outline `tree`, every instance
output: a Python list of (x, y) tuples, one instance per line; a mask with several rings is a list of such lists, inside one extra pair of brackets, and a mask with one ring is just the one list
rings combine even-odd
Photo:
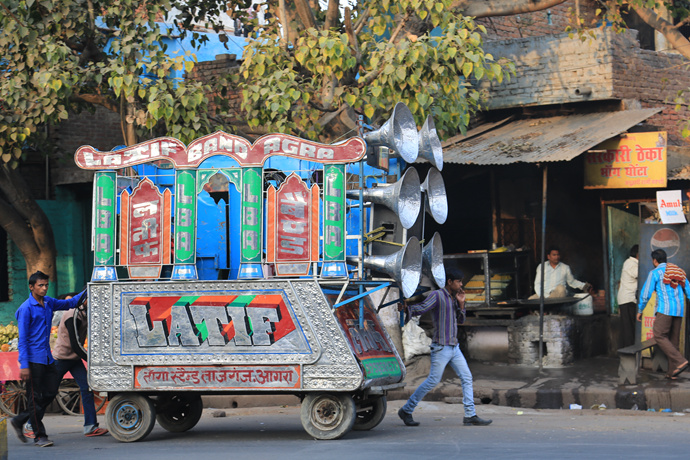
[[(242, 108), (247, 114), (246, 125), (240, 129), (259, 134), (273, 129), (325, 140), (337, 139), (353, 128), (356, 112), (378, 122), (387, 116), (395, 102), (402, 101), (409, 105), (419, 125), (427, 114), (433, 115), (441, 136), (464, 130), (472, 113), (482, 108), (482, 96), (471, 83), (482, 78), (499, 79), (506, 77), (513, 70), (508, 62), (496, 61), (481, 50), (483, 27), (470, 19), (521, 14), (540, 11), (562, 4), (567, 0), (445, 0), (441, 1), (407, 0), (400, 1), (378, 0), (352, 2), (352, 10), (340, 7), (338, 0), (298, 0), (291, 2), (268, 0), (267, 4), (275, 19), (247, 49), (240, 74), (232, 80), (243, 93)], [(683, 24), (688, 21), (688, 9), (670, 1), (628, 0), (610, 0), (602, 4), (591, 23), (576, 17), (573, 26), (584, 37), (588, 29), (608, 22), (618, 28), (625, 27), (624, 13), (632, 8), (646, 22), (664, 35), (678, 51), (690, 59), (690, 44), (672, 23), (674, 17)], [(194, 5), (181, 20), (188, 25), (196, 13), (223, 2), (216, 0), (194, 0)], [(664, 9), (669, 13), (665, 16), (657, 12)]]
[[(471, 17), (489, 17), (540, 11), (562, 3), (566, 0), (385, 0), (353, 1), (349, 8), (340, 8), (338, 0), (269, 0), (267, 4), (273, 16), (257, 41), (253, 40), (247, 49), (241, 71), (229, 81), (243, 92), (242, 107), (248, 119), (239, 131), (258, 133), (267, 130), (279, 130), (325, 141), (339, 139), (353, 129), (358, 112), (375, 125), (387, 117), (395, 103), (402, 100), (410, 107), (419, 125), (431, 113), (442, 136), (466, 129), (471, 114), (483, 108), (483, 96), (472, 83), (484, 78), (501, 80), (509, 75), (513, 66), (482, 52), (482, 28)], [(54, 277), (55, 245), (47, 218), (29, 195), (15, 168), (29, 147), (45, 150), (42, 127), (58, 123), (75, 112), (99, 106), (120, 114), (124, 143), (136, 143), (139, 136), (173, 135), (185, 142), (210, 131), (205, 87), (197, 82), (169, 78), (172, 71), (191, 70), (192, 63), (183, 56), (167, 56), (165, 39), (170, 33), (157, 22), (175, 7), (182, 12), (176, 22), (199, 43), (205, 38), (193, 31), (195, 22), (220, 31), (218, 14), (230, 11), (245, 20), (252, 0), (18, 0), (4, 0), (0, 5), (0, 76), (0, 223), (25, 256), (28, 272), (40, 269)], [(609, 0), (600, 15), (622, 25), (621, 9), (628, 7), (664, 35), (682, 53), (690, 58), (690, 44), (671, 23), (653, 9), (659, 5), (683, 23), (687, 21), (687, 8), (674, 7), (671, 1)]]
[[(632, 9), (646, 23), (664, 36), (669, 43), (682, 55), (690, 60), (690, 41), (679, 32), (679, 27), (690, 22), (690, 13), (687, 2), (681, 2), (670, 0), (657, 1), (653, 0), (610, 0), (600, 2), (602, 7), (598, 9), (595, 20), (602, 23), (608, 22), (616, 27), (625, 27), (624, 13)], [(568, 0), (490, 0), (486, 1), (468, 0), (454, 0), (453, 7), (456, 11), (460, 11), (464, 14), (478, 18), (502, 16), (541, 11), (566, 2)], [(592, 27), (596, 24), (582, 24), (587, 27)]]
[(339, 139), (355, 128), (355, 115), (359, 113), (375, 124), (387, 118), (396, 102), (402, 101), (408, 106), (420, 126), (427, 115), (432, 115), (438, 130), (443, 134), (465, 129), (473, 112), (481, 109), (484, 99), (474, 83), (484, 78), (501, 80), (513, 72), (512, 64), (495, 60), (482, 50), (483, 26), (451, 9), (451, 0), (375, 0), (355, 3), (354, 9), (339, 10), (337, 0), (330, 1), (326, 10), (322, 11), (304, 0), (297, 0), (290, 11), (283, 3), (269, 3), (269, 8), (278, 14), (264, 29), (259, 39), (253, 40), (246, 50), (241, 68), (232, 80), (242, 92), (242, 108), (246, 114), (248, 129), (257, 132), (259, 128), (288, 132), (323, 141)]
[(26, 259), (27, 275), (40, 269), (55, 279), (55, 244), (49, 221), (31, 196), (25, 182), (17, 172), (17, 166), (30, 148), (46, 151), (47, 146), (42, 127), (53, 125), (67, 118), (73, 113), (101, 106), (120, 115), (124, 144), (137, 143), (138, 136), (172, 135), (186, 142), (210, 131), (205, 94), (206, 88), (200, 83), (172, 77), (170, 73), (188, 71), (194, 66), (189, 56), (167, 56), (165, 40), (171, 33), (158, 23), (173, 6), (170, 0), (139, 1), (133, 0), (3, 0), (0, 4), (0, 174), (0, 223)]

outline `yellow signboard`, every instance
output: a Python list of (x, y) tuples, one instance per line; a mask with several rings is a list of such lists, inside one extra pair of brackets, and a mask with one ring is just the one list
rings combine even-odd
[(607, 140), (586, 153), (584, 189), (617, 188), (665, 188), (667, 183), (667, 132), (647, 132), (645, 133), (629, 133)]

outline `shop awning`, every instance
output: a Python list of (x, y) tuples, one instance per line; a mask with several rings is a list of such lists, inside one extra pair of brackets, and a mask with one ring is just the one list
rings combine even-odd
[(606, 140), (623, 132), (661, 111), (661, 107), (611, 112), (601, 112), (551, 117), (514, 120), (508, 119), (489, 125), (483, 125), (469, 132), (464, 136), (458, 136), (450, 139), (443, 144), (444, 162), (455, 164), (498, 165), (521, 162), (528, 163), (568, 161)]

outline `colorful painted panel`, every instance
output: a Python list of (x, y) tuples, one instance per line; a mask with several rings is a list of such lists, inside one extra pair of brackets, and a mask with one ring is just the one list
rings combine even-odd
[(253, 145), (243, 138), (220, 131), (197, 139), (186, 148), (179, 140), (172, 138), (159, 138), (111, 152), (102, 152), (90, 146), (81, 146), (75, 154), (75, 162), (81, 169), (119, 169), (130, 166), (161, 160), (168, 161), (178, 168), (190, 168), (197, 167), (207, 158), (214, 155), (224, 155), (232, 158), (242, 166), (261, 166), (271, 156), (278, 155), (317, 162), (326, 164), (355, 162), (361, 160), (366, 152), (366, 143), (362, 138), (354, 137), (337, 144), (323, 144), (284, 134), (272, 134), (260, 137)]
[(276, 262), (307, 262), (311, 261), (310, 252), (310, 216), (311, 192), (305, 183), (293, 172), (280, 186), (276, 195), (277, 204), (276, 208), (277, 216), (276, 241)]
[(171, 193), (167, 189), (161, 194), (155, 185), (147, 178), (140, 182), (131, 195), (126, 190), (122, 194), (122, 213), (127, 216), (123, 219), (122, 233), (124, 232), (122, 252), (122, 262), (126, 263), (131, 266), (151, 266), (144, 269), (138, 269), (130, 270), (130, 278), (148, 278), (157, 276), (161, 265), (170, 263), (171, 224), (170, 219), (170, 211)]
[(81, 169), (120, 169), (128, 166), (166, 159), (176, 164), (183, 164), (189, 161), (185, 146), (182, 142), (174, 138), (164, 137), (151, 140), (110, 152), (102, 152), (90, 146), (82, 146), (75, 153), (75, 162)]
[(384, 379), (391, 382), (397, 382), (404, 377), (400, 362), (379, 321), (378, 317), (367, 303), (364, 307), (364, 327), (359, 329), (359, 305), (357, 301), (337, 308), (335, 312), (340, 326), (348, 340), (353, 351), (362, 366), (366, 379)]
[(158, 295), (152, 296), (128, 295), (123, 300), (122, 355), (135, 354), (165, 355), (182, 353), (189, 354), (232, 353), (244, 354), (311, 353), (311, 348), (305, 337), (292, 309), (281, 294), (246, 294), (241, 292), (236, 295)]

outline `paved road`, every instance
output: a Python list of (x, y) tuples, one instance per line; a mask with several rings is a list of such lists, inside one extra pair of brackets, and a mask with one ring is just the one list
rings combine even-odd
[(580, 459), (584, 458), (629, 459), (687, 459), (690, 445), (690, 414), (676, 414), (613, 410), (596, 411), (546, 410), (522, 409), (497, 406), (478, 406), (478, 415), (494, 419), (494, 424), (488, 427), (462, 427), (462, 406), (435, 402), (422, 402), (414, 416), (423, 424), (418, 427), (405, 427), (395, 414), (404, 401), (390, 401), (386, 418), (379, 426), (369, 432), (350, 432), (343, 439), (332, 441), (315, 441), (302, 430), (298, 407), (225, 409), (226, 418), (214, 418), (212, 409), (205, 409), (202, 419), (194, 429), (182, 434), (170, 434), (157, 426), (145, 440), (137, 443), (120, 443), (108, 435), (98, 438), (87, 438), (81, 435), (82, 418), (58, 415), (46, 415), (46, 425), (55, 447), (40, 449), (30, 444), (22, 445), (10, 431), (8, 442), (10, 459), (54, 458), (59, 459), (177, 459), (202, 460), (215, 458), (288, 460), (293, 459), (367, 459), (384, 460), (474, 458), (509, 459)]

